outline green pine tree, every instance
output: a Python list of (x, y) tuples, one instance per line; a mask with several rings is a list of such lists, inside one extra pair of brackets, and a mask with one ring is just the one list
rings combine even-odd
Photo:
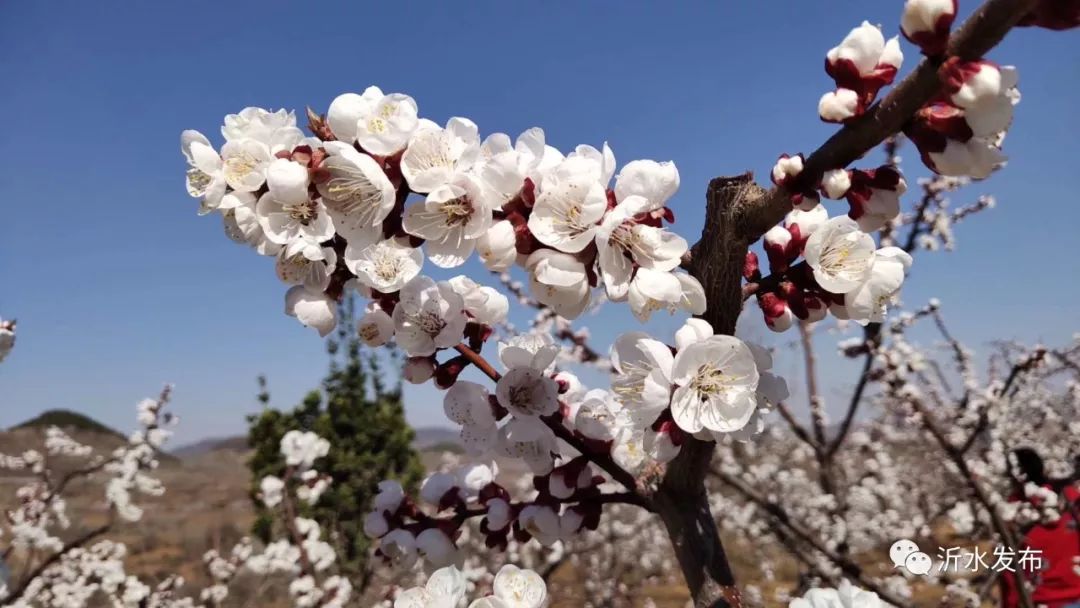
[[(249, 444), (255, 451), (248, 465), (253, 473), (251, 495), (259, 513), (252, 532), (266, 543), (277, 533), (272, 515), (256, 498), (259, 480), (266, 475), (282, 475), (286, 467), (278, 449), (281, 438), (290, 429), (311, 430), (332, 443), (329, 455), (316, 463), (317, 470), (332, 477), (332, 484), (316, 505), (301, 507), (301, 514), (316, 520), (329, 535), (329, 541), (336, 546), (342, 571), (362, 584), (371, 541), (363, 534), (363, 520), (377, 491), (377, 484), (384, 479), (397, 479), (409, 490), (415, 489), (425, 473), (419, 457), (412, 447), (414, 433), (405, 421), (400, 376), (388, 384), (377, 353), (363, 348), (355, 332), (354, 305), (351, 299), (341, 306), (338, 336), (327, 341), (331, 367), (321, 389), (310, 392), (294, 410), (285, 412), (267, 407), (261, 414), (249, 416)], [(270, 402), (265, 379), (260, 376), (258, 400), (266, 406)], [(400, 363), (399, 357), (391, 352), (391, 362)]]

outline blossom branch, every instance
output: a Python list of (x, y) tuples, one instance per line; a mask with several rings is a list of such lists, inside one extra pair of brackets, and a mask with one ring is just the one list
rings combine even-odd
[(767, 192), (759, 188), (758, 196), (748, 199), (737, 214), (743, 237), (751, 243), (779, 222), (791, 208), (790, 193), (815, 187), (826, 171), (847, 166), (900, 130), (914, 116), (915, 112), (941, 90), (938, 71), (947, 56), (954, 56), (966, 60), (977, 60), (1000, 42), (1012, 27), (1035, 8), (1036, 0), (988, 0), (950, 37), (945, 56), (925, 58), (916, 69), (896, 85), (880, 103), (846, 125), (806, 158), (802, 172), (786, 187), (775, 187)]
[[(549, 417), (543, 419), (544, 423), (561, 439), (606, 472), (633, 494), (637, 495), (638, 499), (635, 504), (651, 510), (647, 500), (638, 492), (638, 484), (634, 477), (614, 461), (609, 454), (604, 454), (591, 449), (560, 422)], [(457, 352), (494, 382), (498, 382), (501, 375), (483, 356), (465, 345), (459, 343), (454, 347)]]
[(108, 532), (114, 524), (114, 512), (110, 510), (110, 514), (107, 521), (103, 524), (86, 532), (78, 537), (64, 544), (62, 548), (53, 554), (32, 570), (19, 585), (14, 588), (3, 600), (10, 604), (17, 604), (19, 599), (25, 594), (29, 586), (51, 566), (63, 559), (73, 549), (80, 548), (96, 538)]
[[(283, 524), (299, 552), (301, 571), (304, 575), (315, 577), (315, 572), (305, 546), (303, 536), (297, 528), (296, 524), (297, 510), (290, 491), (285, 491), (281, 493), (283, 511), (285, 515)], [(282, 480), (287, 484), (292, 479), (296, 471), (295, 467), (288, 466)]]

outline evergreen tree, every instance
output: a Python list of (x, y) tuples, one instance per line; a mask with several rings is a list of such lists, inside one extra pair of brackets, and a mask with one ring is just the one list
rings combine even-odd
[[(419, 456), (412, 448), (413, 431), (405, 421), (400, 376), (387, 385), (385, 372), (376, 354), (363, 348), (355, 332), (352, 299), (341, 306), (338, 336), (327, 341), (331, 367), (321, 389), (310, 392), (294, 410), (286, 412), (268, 408), (260, 414), (249, 416), (249, 444), (254, 453), (249, 463), (253, 476), (251, 495), (258, 511), (253, 533), (266, 542), (274, 533), (272, 514), (256, 499), (259, 480), (266, 475), (282, 476), (285, 466), (279, 450), (280, 439), (290, 429), (311, 430), (330, 441), (331, 449), (326, 457), (317, 462), (317, 470), (332, 477), (331, 485), (315, 506), (302, 506), (300, 513), (317, 521), (330, 535), (329, 541), (336, 546), (342, 571), (362, 580), (370, 542), (363, 533), (363, 520), (377, 491), (378, 481), (397, 478), (407, 489), (415, 489), (424, 472)], [(269, 399), (265, 378), (260, 377), (259, 401), (267, 406)], [(393, 363), (401, 363), (397, 355), (391, 355)]]

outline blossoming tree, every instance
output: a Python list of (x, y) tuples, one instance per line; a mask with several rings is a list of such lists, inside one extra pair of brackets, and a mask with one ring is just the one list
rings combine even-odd
[[(985, 177), (1005, 160), (1000, 149), (1017, 100), (1017, 71), (982, 58), (1016, 24), (1068, 27), (1076, 18), (1053, 2), (989, 0), (953, 33), (955, 2), (912, 0), (904, 5), (900, 30), (926, 57), (879, 102), (879, 93), (896, 80), (904, 58), (899, 38), (886, 40), (880, 28), (864, 22), (826, 54), (826, 71), (836, 86), (819, 101), (820, 118), (843, 126), (812, 155), (781, 155), (767, 191), (746, 175), (715, 179), (709, 184), (703, 237), (694, 247), (666, 227), (674, 218), (666, 204), (680, 184), (674, 164), (638, 159), (618, 168), (611, 148), (580, 145), (566, 155), (546, 143), (542, 130), (530, 129), (513, 141), (501, 133), (482, 138), (474, 122), (455, 116), (442, 125), (420, 117), (413, 98), (373, 88), (335, 98), (324, 116), (308, 110), (310, 138), (297, 128), (292, 114), (251, 108), (226, 117), (220, 153), (197, 131), (183, 134), (190, 192), (201, 199), (203, 212), (220, 211), (229, 236), (275, 258), (279, 277), (289, 285), (285, 312), (324, 335), (336, 326), (335, 301), (352, 288), (372, 301), (359, 330), (371, 346), (394, 340), (409, 356), (407, 376), (445, 389), (445, 413), (462, 428), (462, 441), (480, 459), (495, 454), (522, 459), (534, 475), (537, 497), (517, 502), (487, 475), (451, 474), (430, 478), (421, 492), (430, 514), (399, 492), (378, 504), (366, 523), (388, 560), (409, 560), (418, 552), (435, 566), (454, 562), (456, 533), (469, 518), (482, 518), (488, 546), (504, 546), (509, 535), (547, 543), (597, 525), (605, 504), (627, 503), (655, 513), (662, 519), (697, 606), (739, 605), (739, 594), (703, 486), (717, 440), (756, 431), (761, 414), (787, 395), (784, 381), (771, 373), (768, 353), (732, 336), (745, 297), (755, 297), (768, 327), (780, 331), (831, 315), (865, 324), (881, 323), (913, 260), (903, 248), (878, 245), (871, 235), (896, 218), (906, 182), (895, 166), (849, 168), (865, 153), (901, 130), (915, 143), (927, 168), (943, 175)], [(694, 315), (669, 343), (638, 331), (622, 335), (612, 347), (612, 388), (584, 391), (572, 375), (552, 369), (557, 349), (539, 333), (507, 337), (492, 356), (489, 340), (506, 319), (506, 297), (466, 276), (439, 282), (423, 274), (424, 266), (458, 268), (474, 253), (496, 273), (521, 266), (534, 299), (570, 322), (586, 310), (599, 287), (609, 301), (626, 302), (643, 323), (657, 310), (684, 310)], [(764, 236), (769, 268), (766, 276), (747, 246)], [(489, 386), (457, 379), (469, 365), (484, 373)], [(847, 201), (847, 213), (831, 217), (823, 198)], [(604, 482), (619, 486), (618, 491), (600, 491)]]
[[(297, 126), (294, 113), (250, 108), (225, 118), (220, 149), (195, 130), (182, 135), (189, 193), (201, 201), (201, 213), (219, 212), (229, 237), (275, 259), (278, 277), (287, 284), (285, 312), (325, 336), (337, 326), (336, 303), (351, 289), (371, 302), (357, 329), (370, 347), (394, 341), (409, 357), (402, 373), (413, 383), (431, 382), (444, 391), (444, 408), (473, 459), (454, 469), (430, 475), (415, 498), (388, 481), (364, 522), (365, 532), (379, 541), (378, 555), (395, 565), (423, 562), (437, 571), (426, 585), (399, 595), (394, 606), (455, 606), (465, 593), (458, 575), (466, 531), (475, 524), (488, 549), (532, 542), (547, 546), (599, 527), (614, 505), (656, 515), (666, 532), (696, 607), (742, 606), (742, 598), (720, 536), (706, 483), (717, 446), (759, 442), (765, 414), (780, 407), (788, 392), (766, 349), (733, 336), (745, 300), (755, 299), (767, 328), (780, 332), (832, 317), (865, 325), (875, 336), (912, 263), (910, 250), (873, 237), (895, 225), (907, 184), (896, 165), (852, 166), (873, 148), (902, 132), (917, 146), (924, 165), (939, 175), (984, 178), (1004, 162), (1002, 145), (1018, 99), (1016, 70), (982, 58), (1016, 25), (1068, 28), (1080, 22), (1076, 1), (988, 0), (955, 29), (956, 3), (948, 0), (907, 0), (902, 9), (900, 32), (925, 57), (897, 83), (904, 58), (899, 36), (887, 40), (880, 27), (863, 22), (826, 54), (825, 70), (835, 85), (818, 101), (820, 119), (839, 124), (836, 133), (812, 153), (779, 156), (766, 189), (747, 175), (715, 178), (707, 187), (703, 237), (693, 245), (669, 229), (674, 217), (668, 202), (681, 183), (673, 163), (637, 159), (618, 167), (612, 149), (582, 144), (565, 153), (548, 144), (541, 129), (482, 137), (476, 123), (456, 116), (441, 124), (422, 118), (412, 97), (375, 88), (334, 98), (324, 115), (308, 109), (308, 136)], [(610, 348), (611, 387), (587, 390), (569, 370), (556, 368), (564, 341), (579, 360), (602, 359), (572, 322), (601, 300), (626, 303), (643, 324), (659, 310), (692, 314), (671, 338), (634, 331), (621, 335)], [(290, 595), (299, 606), (339, 605), (350, 581), (324, 574), (334, 561), (316, 523), (285, 513), (286, 538), (265, 548), (260, 568), (291, 573)], [(294, 498), (318, 500), (309, 472), (326, 447), (318, 436), (296, 432), (281, 441), (290, 477), (261, 480), (264, 503), (290, 510)], [(472, 277), (430, 278), (425, 269), (458, 269), (474, 254), (514, 292), (550, 315), (527, 333), (509, 332), (507, 296)], [(546, 595), (535, 575), (506, 568), (495, 578), (494, 595), (472, 606), (540, 606)], [(844, 585), (792, 601), (792, 605), (874, 606), (879, 596)], [(495, 456), (520, 460), (535, 490), (523, 496), (497, 481), (492, 460)], [(763, 238), (768, 272), (749, 247)], [(458, 378), (468, 367), (480, 373), (483, 383)], [(741, 478), (724, 469), (728, 488), (740, 489)], [(941, 449), (957, 449), (947, 437)], [(220, 566), (221, 581), (233, 570)]]

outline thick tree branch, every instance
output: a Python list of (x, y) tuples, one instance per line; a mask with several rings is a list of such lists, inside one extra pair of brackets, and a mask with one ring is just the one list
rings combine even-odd
[[(739, 176), (714, 178), (709, 184), (702, 238), (692, 249), (685, 266), (702, 284), (709, 307), (701, 317), (710, 322), (717, 333), (733, 335), (743, 299), (741, 272), (749, 245), (781, 220), (792, 209), (789, 190), (776, 188), (768, 191), (754, 183), (751, 173)], [(654, 500), (664, 522), (697, 608), (740, 606), (739, 594), (705, 495), (704, 480), (715, 445), (691, 438), (668, 468)], [(938, 92), (941, 85), (937, 73), (944, 58), (926, 59), (865, 115), (844, 127), (807, 158), (802, 172), (790, 187), (792, 192), (817, 185), (826, 170), (844, 167), (901, 130), (919, 108)], [(951, 37), (947, 55), (977, 60), (1000, 41), (1009, 30), (1034, 7), (1036, 0), (988, 0)]]

